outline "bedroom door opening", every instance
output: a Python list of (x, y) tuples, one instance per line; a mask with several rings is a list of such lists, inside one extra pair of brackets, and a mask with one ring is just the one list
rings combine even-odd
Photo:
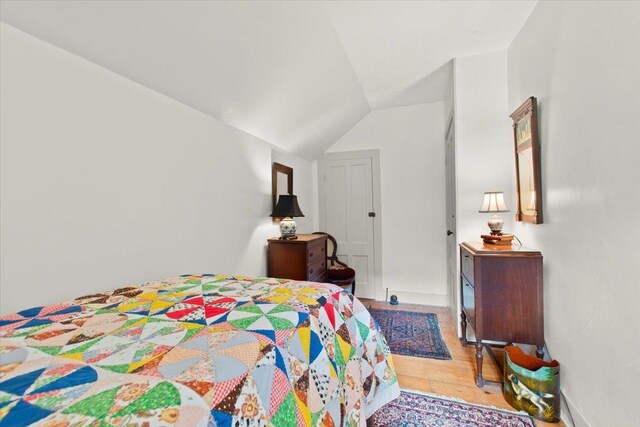
[(362, 298), (383, 299), (380, 263), (380, 235), (381, 231), (379, 156), (379, 150), (366, 150), (351, 152), (331, 153), (323, 155), (318, 161), (319, 205), (319, 220), (320, 230), (328, 233), (336, 238), (338, 250), (337, 257), (356, 271), (357, 296)]
[(445, 136), (445, 171), (446, 193), (447, 259), (447, 275), (449, 303), (450, 308), (455, 324), (459, 315), (458, 300), (458, 273), (457, 260), (458, 254), (457, 247), (456, 224), (456, 184), (454, 119), (452, 115), (447, 126)]

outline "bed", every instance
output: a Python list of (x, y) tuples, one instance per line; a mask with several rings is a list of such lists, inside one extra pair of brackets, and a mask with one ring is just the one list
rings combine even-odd
[(0, 426), (40, 425), (61, 427), (78, 425), (199, 426), (362, 426), (377, 409), (399, 396), (400, 391), (387, 344), (377, 325), (361, 302), (335, 285), (265, 278), (232, 277), (212, 275), (187, 275), (80, 297), (67, 303), (34, 308), (0, 317)]

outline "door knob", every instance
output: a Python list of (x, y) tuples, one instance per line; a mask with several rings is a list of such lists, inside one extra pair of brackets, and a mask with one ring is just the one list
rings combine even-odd
[(447, 230), (447, 236), (449, 236), (453, 234), (454, 234), (454, 232), (450, 230)]

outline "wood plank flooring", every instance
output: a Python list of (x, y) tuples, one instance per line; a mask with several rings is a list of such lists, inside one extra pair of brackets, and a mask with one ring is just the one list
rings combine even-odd
[[(360, 299), (367, 307), (391, 310), (403, 310), (436, 313), (443, 337), (453, 360), (441, 360), (413, 357), (393, 354), (393, 359), (401, 388), (461, 399), (467, 402), (497, 407), (509, 410), (514, 410), (503, 398), (500, 384), (488, 384), (479, 389), (475, 384), (475, 349), (473, 345), (463, 347), (457, 337), (454, 321), (448, 308), (401, 303), (397, 306), (392, 306), (387, 303), (364, 299)], [(486, 380), (497, 381), (502, 381), (500, 372), (486, 352), (484, 353), (483, 375)], [(537, 421), (537, 426), (564, 426), (564, 423), (551, 424)], [(500, 360), (501, 352), (496, 352)]]

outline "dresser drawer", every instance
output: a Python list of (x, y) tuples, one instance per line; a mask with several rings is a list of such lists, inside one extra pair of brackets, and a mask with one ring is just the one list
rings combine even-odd
[(308, 245), (307, 250), (308, 264), (313, 264), (318, 262), (321, 260), (326, 260), (326, 240), (322, 240), (322, 241)]
[(464, 277), (462, 277), (462, 304), (467, 316), (475, 327), (476, 322), (475, 315), (476, 317), (475, 308), (476, 310), (475, 301), (475, 287)]
[(314, 263), (309, 265), (308, 268), (308, 272), (307, 277), (312, 278), (317, 278), (319, 275), (326, 274), (326, 259), (322, 259), (318, 258), (318, 259), (314, 261)]
[(471, 284), (474, 284), (474, 256), (470, 253), (464, 249), (461, 249), (461, 269), (462, 273)]

